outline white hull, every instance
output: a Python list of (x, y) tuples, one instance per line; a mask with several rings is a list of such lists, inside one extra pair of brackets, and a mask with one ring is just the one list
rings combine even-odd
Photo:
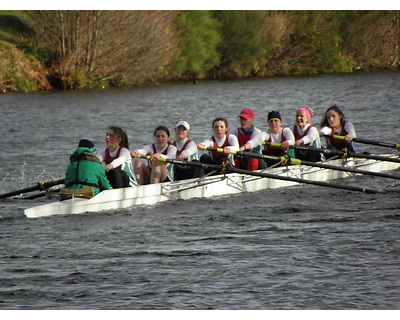
[[(298, 185), (300, 183), (249, 175), (231, 173), (224, 176), (212, 176), (201, 179), (194, 179), (119, 189), (106, 190), (90, 199), (81, 199), (77, 198), (43, 205), (24, 210), (25, 215), (30, 218), (50, 216), (54, 215), (77, 214), (128, 208), (139, 205), (151, 205), (170, 200), (200, 198), (204, 198), (248, 192), (252, 192), (267, 189)], [(268, 169), (264, 172), (271, 174), (292, 177), (315, 181), (327, 181), (354, 176), (354, 174), (341, 171), (296, 165), (288, 167)], [(358, 158), (348, 160), (344, 167), (355, 168), (368, 171), (379, 172), (400, 168), (400, 163), (378, 161)], [(340, 160), (325, 162), (334, 165), (343, 165), (344, 161)]]

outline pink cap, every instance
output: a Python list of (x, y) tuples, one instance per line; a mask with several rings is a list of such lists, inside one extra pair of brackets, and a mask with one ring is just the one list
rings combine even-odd
[(246, 119), (254, 119), (254, 113), (251, 109), (245, 108), (247, 109), (243, 109), (238, 117), (242, 117)]

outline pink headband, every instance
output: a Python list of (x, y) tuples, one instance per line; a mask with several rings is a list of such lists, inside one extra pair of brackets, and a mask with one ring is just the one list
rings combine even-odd
[(306, 114), (309, 121), (312, 117), (312, 114), (311, 113), (308, 109), (304, 107), (300, 107), (299, 109), (298, 107), (298, 111), (304, 111)]

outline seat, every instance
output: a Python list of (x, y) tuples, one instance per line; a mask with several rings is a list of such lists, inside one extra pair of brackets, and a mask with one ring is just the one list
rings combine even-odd
[(92, 187), (84, 187), (86, 188), (74, 189), (70, 189), (64, 188), (59, 191), (60, 196), (61, 200), (65, 200), (73, 198), (92, 198), (94, 195), (94, 188)]

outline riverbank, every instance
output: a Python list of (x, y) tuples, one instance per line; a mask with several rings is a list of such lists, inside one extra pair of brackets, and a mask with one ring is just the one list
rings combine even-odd
[(116, 87), (150, 86), (177, 81), (222, 80), (346, 73), (382, 70), (398, 70), (400, 65), (398, 57), (400, 40), (398, 11), (298, 11), (216, 10), (148, 11), (60, 10), (50, 11), (0, 11), (0, 58), (3, 63), (0, 67), (0, 92), (34, 92), (58, 89), (69, 90)]

